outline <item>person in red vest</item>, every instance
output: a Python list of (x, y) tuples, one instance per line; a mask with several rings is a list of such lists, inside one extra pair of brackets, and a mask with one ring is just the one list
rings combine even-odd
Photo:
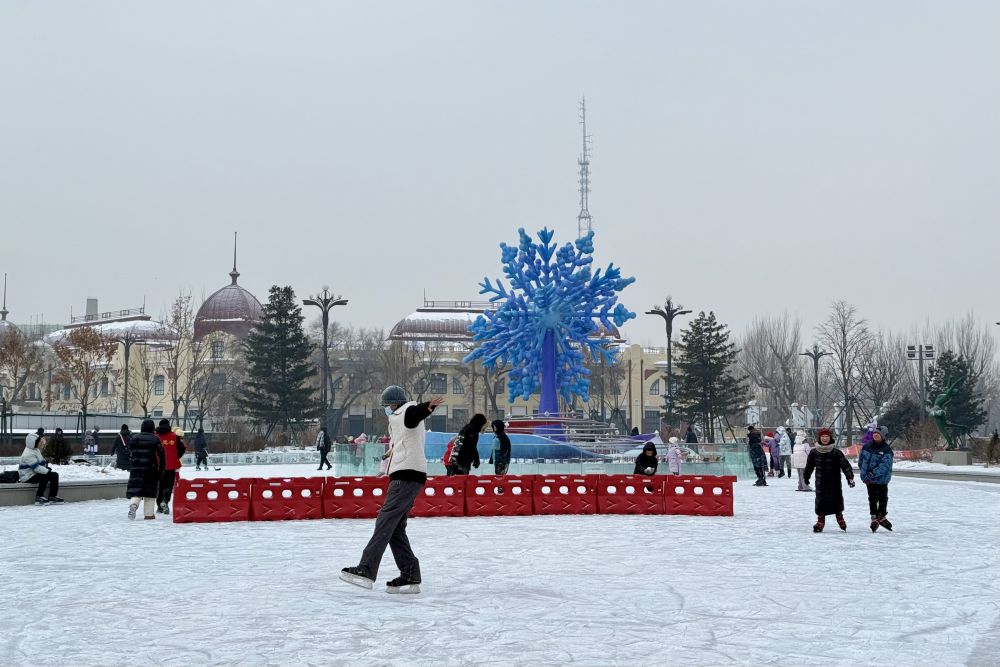
[(169, 504), (171, 499), (174, 483), (181, 465), (180, 459), (184, 454), (186, 449), (184, 443), (171, 428), (169, 420), (161, 419), (155, 431), (163, 447), (165, 454), (165, 463), (157, 494), (157, 513), (170, 514)]

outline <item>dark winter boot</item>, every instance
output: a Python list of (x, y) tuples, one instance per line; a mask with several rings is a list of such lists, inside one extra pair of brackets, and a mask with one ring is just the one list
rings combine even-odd
[(373, 589), (374, 579), (367, 570), (359, 567), (346, 567), (341, 570), (340, 579), (348, 583), (370, 590)]
[(822, 533), (825, 526), (825, 516), (818, 516), (816, 524), (813, 527), (813, 531), (816, 533)]
[(887, 530), (892, 531), (892, 524), (884, 515), (878, 518), (878, 523)]
[(838, 513), (836, 517), (837, 522), (841, 530), (846, 532), (847, 528), (846, 522), (842, 514)]
[(784, 472), (783, 470), (779, 470), (777, 477), (779, 478), (783, 478), (784, 476)]
[(416, 594), (420, 592), (420, 582), (419, 578), (414, 579), (401, 574), (400, 576), (387, 582), (387, 593), (394, 594)]
[(871, 519), (870, 528), (872, 533), (876, 532), (880, 524), (879, 518), (872, 514)]

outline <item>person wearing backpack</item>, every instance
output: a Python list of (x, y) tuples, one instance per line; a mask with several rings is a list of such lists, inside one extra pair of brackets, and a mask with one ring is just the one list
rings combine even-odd
[(457, 474), (457, 467), (450, 462), (454, 451), (455, 442), (457, 437), (452, 439), (447, 444), (445, 452), (442, 461), (445, 464), (446, 476), (453, 476)]
[(478, 440), (480, 434), (486, 426), (487, 420), (485, 415), (478, 413), (473, 416), (468, 424), (462, 428), (455, 440), (455, 444), (449, 462), (456, 467), (456, 475), (468, 475), (473, 467), (478, 468), (480, 464), (480, 459), (478, 451)]
[[(24, 450), (21, 455), (19, 463), (19, 477), (21, 483), (34, 484), (38, 485), (35, 497), (35, 505), (55, 504), (64, 502), (62, 498), (58, 497), (59, 474), (50, 468), (38, 448), (38, 444), (44, 434), (44, 429), (40, 426), (34, 434), (30, 434), (26, 437)], [(49, 493), (46, 498), (46, 489)]]

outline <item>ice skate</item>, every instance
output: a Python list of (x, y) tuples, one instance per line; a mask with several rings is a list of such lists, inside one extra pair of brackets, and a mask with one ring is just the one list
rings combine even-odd
[(135, 520), (137, 512), (138, 506), (137, 504), (130, 504), (128, 514), (128, 518), (131, 520)]
[(47, 499), (42, 496), (36, 496), (35, 499), (35, 505), (47, 505), (49, 501)]
[(822, 533), (825, 526), (825, 516), (819, 516), (816, 523), (813, 527), (813, 531), (816, 533)]
[(878, 523), (887, 530), (891, 532), (892, 530), (892, 523), (886, 518), (887, 517), (883, 515), (878, 518)]
[(836, 517), (837, 522), (841, 530), (846, 532), (847, 528), (847, 525), (843, 515), (838, 513)]
[(370, 590), (373, 589), (374, 579), (369, 576), (366, 570), (359, 567), (346, 567), (341, 570), (340, 579), (353, 585)]
[(61, 497), (55, 496), (51, 496), (48, 498), (48, 502), (52, 504), (58, 504), (66, 502)]
[(879, 518), (872, 514), (870, 526), (871, 532), (875, 533), (880, 525)]
[(420, 579), (414, 580), (401, 574), (400, 576), (388, 582), (386, 592), (392, 594), (416, 594), (420, 593)]

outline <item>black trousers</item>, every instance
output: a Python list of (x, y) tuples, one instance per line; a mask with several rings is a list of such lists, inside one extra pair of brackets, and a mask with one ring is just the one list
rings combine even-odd
[(177, 470), (164, 470), (161, 476), (158, 488), (157, 499), (157, 505), (170, 502)]
[(208, 468), (208, 461), (207, 452), (203, 451), (196, 453), (196, 467), (200, 467), (203, 463)]
[(372, 537), (363, 552), (359, 566), (369, 571), (373, 579), (377, 576), (382, 557), (387, 547), (390, 549), (401, 575), (417, 582), (421, 581), (419, 561), (412, 551), (406, 534), (407, 516), (415, 500), (422, 493), (423, 483), (413, 481), (391, 480), (385, 502), (378, 515)]
[(328, 468), (332, 467), (328, 459), (328, 450), (324, 451), (325, 450), (320, 450), (321, 458), (319, 465), (320, 470), (325, 464)]
[(870, 483), (865, 486), (867, 486), (870, 514), (877, 516), (883, 516), (887, 514), (888, 491), (888, 484), (880, 484)]
[(27, 480), (27, 483), (36, 483), (39, 485), (35, 496), (45, 496), (47, 486), (49, 489), (48, 497), (58, 496), (59, 474), (53, 470), (45, 474), (37, 473)]

